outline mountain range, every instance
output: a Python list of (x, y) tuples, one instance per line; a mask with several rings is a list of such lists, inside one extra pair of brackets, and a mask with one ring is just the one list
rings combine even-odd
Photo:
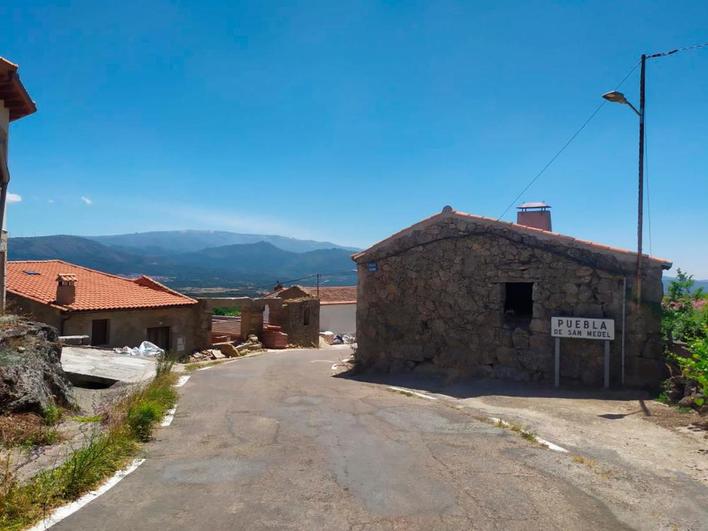
[(322, 279), (332, 285), (351, 285), (356, 283), (355, 268), (350, 256), (356, 249), (325, 242), (302, 240), (273, 235), (242, 234), (220, 231), (198, 231), (190, 230), (137, 233), (120, 235), (84, 237), (65, 235), (11, 238), (8, 243), (8, 256), (10, 260), (59, 259), (111, 273), (129, 276), (144, 274), (152, 276), (175, 288), (239, 288), (247, 292), (269, 290), (278, 281), (285, 283), (296, 281), (303, 284), (313, 284), (315, 273), (320, 273)]

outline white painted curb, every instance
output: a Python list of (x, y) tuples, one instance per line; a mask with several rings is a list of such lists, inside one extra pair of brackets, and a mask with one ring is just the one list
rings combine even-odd
[(394, 386), (387, 386), (388, 389), (400, 392), (411, 394), (418, 397), (430, 400), (437, 400), (437, 397), (430, 396), (420, 392), (415, 391), (410, 389)]
[(146, 459), (136, 459), (127, 467), (119, 471), (97, 489), (86, 494), (70, 504), (60, 507), (54, 511), (51, 515), (32, 527), (29, 531), (43, 531), (53, 526), (74, 513), (95, 499), (109, 490), (128, 475), (137, 469)]
[(174, 387), (178, 388), (181, 387), (186, 384), (189, 379), (190, 379), (190, 375), (183, 375), (181, 376), (180, 376)]
[[(567, 449), (539, 437), (532, 433), (522, 429), (522, 433), (533, 435), (536, 441), (543, 446), (544, 446), (551, 450), (563, 453), (570, 453)], [(495, 417), (488, 417), (488, 421), (489, 420), (506, 428), (510, 428), (513, 426), (505, 420)]]
[(170, 425), (174, 419), (174, 418), (176, 411), (176, 407), (169, 409), (166, 413), (160, 425), (162, 427), (166, 427)]

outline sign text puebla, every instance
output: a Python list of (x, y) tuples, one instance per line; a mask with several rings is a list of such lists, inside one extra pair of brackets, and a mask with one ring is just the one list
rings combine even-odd
[(608, 319), (582, 318), (574, 317), (551, 317), (551, 335), (554, 337), (584, 339), (607, 340), (614, 340), (614, 319)]

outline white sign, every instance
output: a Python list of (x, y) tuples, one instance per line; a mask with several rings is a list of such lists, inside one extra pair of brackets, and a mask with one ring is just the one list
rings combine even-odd
[(551, 335), (554, 337), (605, 340), (614, 340), (614, 319), (602, 319), (571, 317), (551, 317)]

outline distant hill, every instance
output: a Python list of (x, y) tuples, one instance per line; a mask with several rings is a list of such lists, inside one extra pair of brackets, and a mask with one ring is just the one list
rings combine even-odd
[(81, 237), (66, 235), (55, 235), (57, 236), (27, 237), (10, 238), (8, 245), (8, 259), (13, 260), (35, 260), (62, 259), (74, 263), (112, 273), (122, 273), (134, 267), (142, 267), (145, 257), (105, 246), (97, 242)]
[(116, 247), (134, 252), (146, 253), (152, 255), (165, 255), (192, 252), (212, 247), (218, 247), (239, 244), (252, 244), (262, 242), (269, 243), (282, 250), (299, 253), (322, 249), (343, 249), (354, 251), (359, 249), (340, 246), (334, 243), (309, 240), (303, 240), (275, 235), (246, 234), (222, 231), (183, 230), (185, 231), (162, 231), (102, 236), (90, 236), (86, 238), (112, 247)]
[[(694, 280), (694, 289), (702, 288), (704, 292), (708, 293), (708, 280)], [(664, 276), (662, 280), (663, 280), (664, 288), (665, 292), (668, 287), (673, 280), (675, 280), (675, 277), (668, 277)]]
[(287, 282), (296, 280), (306, 284), (312, 284), (314, 273), (320, 273), (329, 284), (351, 285), (356, 283), (355, 267), (350, 257), (353, 252), (344, 248), (319, 249), (303, 252), (288, 251), (267, 242), (262, 242), (209, 247), (189, 252), (155, 252), (154, 248), (147, 247), (140, 249), (134, 247), (105, 245), (93, 239), (63, 235), (41, 237), (11, 238), (8, 244), (8, 256), (10, 260), (49, 259), (59, 259), (116, 274), (131, 275), (145, 274), (158, 277), (167, 284), (176, 287), (239, 287), (268, 290), (276, 281)]

